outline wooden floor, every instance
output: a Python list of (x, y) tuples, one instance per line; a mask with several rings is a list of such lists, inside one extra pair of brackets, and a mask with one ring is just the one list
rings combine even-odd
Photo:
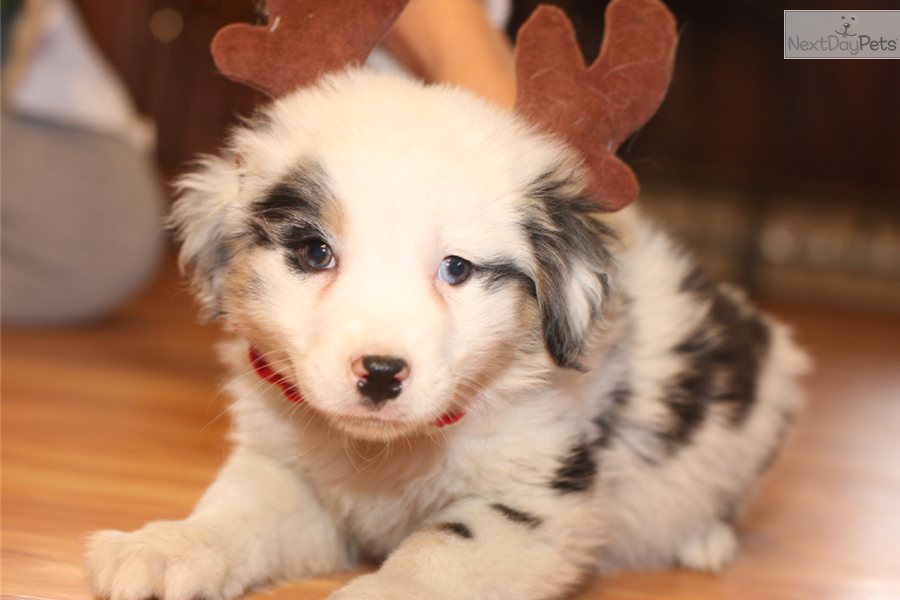
[[(216, 384), (220, 374), (210, 348), (217, 336), (215, 328), (195, 326), (193, 305), (169, 265), (151, 288), (110, 322), (88, 328), (2, 332), (2, 594), (5, 599), (85, 599), (91, 597), (82, 566), (82, 544), (87, 532), (102, 528), (134, 529), (149, 519), (183, 517), (213, 477), (228, 450), (223, 441), (228, 422), (221, 415), (225, 401)], [(799, 337), (816, 358), (818, 369), (808, 384), (811, 406), (740, 523), (743, 551), (735, 565), (719, 576), (678, 570), (629, 574), (590, 582), (579, 600), (668, 598), (683, 599), (900, 599), (900, 320), (778, 306), (772, 311), (795, 324)], [(257, 598), (319, 599), (347, 579), (348, 575), (284, 585)]]

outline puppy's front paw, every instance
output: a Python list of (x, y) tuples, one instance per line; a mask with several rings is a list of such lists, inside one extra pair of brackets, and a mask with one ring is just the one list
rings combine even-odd
[(389, 575), (382, 571), (358, 577), (329, 596), (327, 600), (441, 600), (445, 596), (419, 582), (395, 575)]
[(677, 557), (680, 564), (691, 569), (716, 572), (722, 570), (735, 560), (738, 550), (738, 542), (734, 531), (730, 525), (719, 522), (700, 534), (690, 538), (679, 549)]
[(214, 534), (204, 528), (182, 521), (161, 521), (150, 523), (136, 532), (101, 531), (94, 534), (87, 543), (86, 561), (94, 591), (99, 597), (111, 600), (147, 600), (153, 597), (168, 600), (226, 600), (243, 593), (245, 586), (222, 551), (226, 550)]

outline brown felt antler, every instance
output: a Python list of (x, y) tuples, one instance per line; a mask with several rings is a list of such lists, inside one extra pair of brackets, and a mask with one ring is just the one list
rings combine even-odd
[(677, 38), (674, 19), (664, 4), (656, 0), (613, 0), (607, 8), (604, 38), (598, 58), (590, 67), (586, 66), (570, 22), (561, 10), (547, 6), (540, 6), (519, 31), (516, 48), (517, 97), (515, 107), (519, 114), (549, 132), (559, 135), (580, 153), (589, 176), (587, 194), (608, 211), (616, 211), (633, 201), (638, 191), (637, 181), (631, 169), (613, 154), (621, 143), (651, 118), (660, 105), (670, 81)]
[[(606, 10), (606, 30), (599, 56), (590, 67), (586, 66), (570, 22), (560, 9), (541, 5), (519, 31), (516, 49), (517, 95), (515, 109), (521, 116), (563, 139), (581, 154), (589, 178), (586, 193), (606, 210), (615, 211), (634, 201), (639, 187), (632, 170), (614, 155), (620, 144), (651, 117), (660, 104), (670, 81), (677, 37), (673, 16), (659, 0), (612, 0)], [(269, 16), (267, 25), (232, 24), (220, 30), (213, 41), (212, 52), (217, 66), (227, 77), (255, 88), (275, 98), (312, 83), (323, 74), (363, 62), (396, 20), (408, 0), (268, 0)]]
[(219, 31), (212, 42), (212, 52), (217, 68), (229, 78), (254, 88), (275, 99), (315, 81), (320, 75), (364, 62), (371, 50), (381, 41), (409, 0), (267, 0), (269, 22), (261, 27), (244, 24), (228, 25)]

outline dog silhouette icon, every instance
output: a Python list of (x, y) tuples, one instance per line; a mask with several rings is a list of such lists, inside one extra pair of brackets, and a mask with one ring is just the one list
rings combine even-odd
[(856, 23), (857, 19), (856, 15), (841, 15), (841, 28), (834, 31), (843, 37), (852, 37), (858, 35), (850, 31), (851, 27)]

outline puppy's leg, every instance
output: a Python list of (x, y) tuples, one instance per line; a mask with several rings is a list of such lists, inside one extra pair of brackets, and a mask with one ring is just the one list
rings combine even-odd
[(339, 534), (306, 485), (296, 474), (268, 457), (239, 451), (232, 457), (189, 517), (185, 520), (152, 522), (136, 532), (101, 531), (93, 535), (88, 542), (87, 563), (95, 593), (100, 597), (115, 600), (145, 600), (152, 597), (168, 600), (214, 600), (234, 598), (248, 589), (269, 581), (332, 571), (347, 566), (347, 557)]
[(356, 579), (332, 595), (329, 600), (395, 600), (448, 599), (534, 600), (556, 597), (577, 585), (596, 561), (602, 530), (584, 498), (538, 496), (533, 492), (504, 500), (470, 498), (452, 505), (429, 524), (410, 536), (388, 558), (379, 571)]
[(733, 562), (736, 557), (738, 549), (738, 542), (732, 526), (721, 522), (716, 522), (707, 529), (685, 541), (678, 550), (677, 557), (679, 564), (692, 569), (707, 571), (720, 571)]

